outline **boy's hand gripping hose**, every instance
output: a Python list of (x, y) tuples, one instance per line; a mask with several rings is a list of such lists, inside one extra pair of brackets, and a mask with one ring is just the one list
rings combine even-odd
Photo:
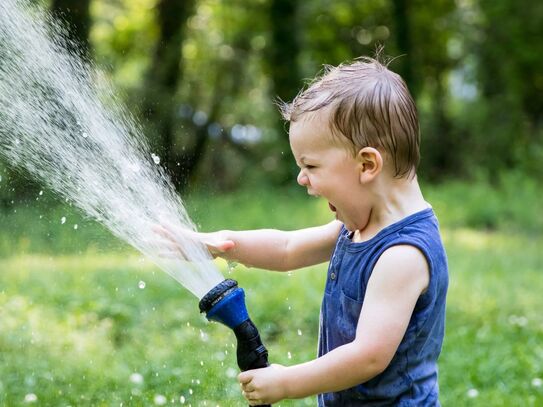
[(212, 289), (200, 300), (199, 305), (200, 311), (206, 313), (206, 318), (224, 324), (234, 331), (237, 341), (237, 361), (239, 368), (243, 371), (260, 368), (268, 366), (268, 353), (260, 338), (257, 328), (249, 318), (244, 299), (245, 295), (243, 289), (239, 288), (237, 282), (231, 279), (226, 279)]

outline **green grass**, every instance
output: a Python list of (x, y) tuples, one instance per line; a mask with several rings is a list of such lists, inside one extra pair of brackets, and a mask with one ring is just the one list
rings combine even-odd
[[(197, 311), (197, 299), (162, 272), (110, 237), (108, 233), (70, 208), (47, 201), (12, 207), (0, 214), (0, 406), (24, 405), (25, 395), (36, 394), (36, 405), (153, 406), (160, 395), (179, 406), (182, 396), (186, 405), (235, 406), (244, 405), (239, 392), (233, 334), (225, 327), (207, 322)], [(529, 190), (514, 194), (481, 186), (483, 193), (469, 185), (452, 184), (427, 189), (427, 195), (439, 215), (450, 262), (450, 280), (446, 337), (440, 364), (441, 401), (444, 406), (543, 406), (543, 386), (533, 386), (534, 379), (543, 377), (543, 277), (542, 237), (538, 230), (537, 195)], [(217, 262), (223, 273), (237, 279), (247, 292), (248, 308), (269, 349), (271, 362), (286, 364), (302, 362), (315, 356), (320, 302), (326, 266), (303, 269), (289, 275), (237, 267), (232, 273), (221, 260)], [(227, 195), (195, 194), (187, 201), (190, 212), (203, 229), (265, 227), (294, 228), (327, 221), (331, 217), (324, 203), (293, 191), (261, 191)], [(283, 406), (315, 405), (315, 398), (279, 403)], [(488, 216), (482, 201), (494, 202)], [(144, 379), (136, 384), (130, 378), (136, 372)], [(478, 391), (478, 397), (469, 397), (470, 388)], [(521, 196), (527, 202), (508, 204)], [(144, 289), (139, 288), (139, 281), (147, 283)], [(507, 221), (499, 216), (509, 213)]]

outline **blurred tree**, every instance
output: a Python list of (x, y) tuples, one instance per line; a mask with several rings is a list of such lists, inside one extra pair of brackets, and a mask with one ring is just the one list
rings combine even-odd
[(272, 92), (283, 101), (291, 101), (297, 93), (301, 86), (298, 64), (298, 59), (300, 52), (299, 36), (298, 29), (300, 25), (298, 17), (298, 2), (290, 0), (270, 0), (269, 9), (269, 23), (271, 40), (268, 45), (266, 55), (268, 69), (272, 82)]
[(420, 84), (419, 77), (414, 75), (413, 70), (414, 66), (412, 42), (411, 28), (411, 23), (410, 19), (411, 15), (411, 11), (409, 7), (412, 3), (408, 0), (393, 0), (392, 3), (395, 28), (395, 39), (398, 51), (401, 57), (399, 63), (399, 73), (403, 78), (411, 91), (415, 97), (418, 95)]
[[(299, 8), (299, 3), (291, 0), (270, 0), (268, 6), (268, 27), (270, 39), (266, 47), (265, 58), (266, 62), (265, 66), (270, 78), (270, 99), (280, 100), (286, 102), (291, 102), (303, 85), (299, 68), (300, 46), (299, 31), (300, 27)], [(275, 129), (276, 141), (269, 152), (278, 162), (285, 151), (289, 151), (288, 138), (288, 133), (278, 109), (275, 109), (273, 116), (275, 120)], [(281, 183), (289, 182), (292, 178), (292, 173), (296, 170), (294, 164), (288, 161), (275, 168), (274, 181)]]
[[(224, 189), (230, 189), (239, 184), (249, 165), (254, 171), (270, 143), (269, 137), (262, 137), (266, 126), (274, 121), (261, 112), (265, 105), (271, 106), (271, 99), (264, 103), (262, 96), (266, 94), (268, 82), (264, 82), (262, 54), (267, 42), (265, 35), (265, 4), (261, 2), (234, 1), (230, 2), (202, 1), (196, 14), (189, 23), (191, 30), (191, 40), (187, 43), (183, 54), (188, 72), (181, 92), (186, 105), (182, 107), (183, 131), (179, 133), (180, 167), (185, 168), (184, 173), (190, 176), (191, 183), (198, 178), (207, 184)], [(195, 170), (204, 160), (204, 165), (199, 175)], [(258, 123), (259, 129), (251, 123)]]
[(66, 23), (70, 38), (74, 42), (68, 44), (72, 51), (84, 56), (88, 56), (89, 48), (89, 33), (91, 25), (90, 10), (90, 0), (52, 0), (51, 5), (51, 11), (55, 16)]
[(195, 0), (180, 1), (176, 0), (159, 0), (156, 8), (159, 34), (150, 66), (145, 79), (144, 88), (144, 114), (153, 124), (160, 141), (158, 145), (165, 165), (177, 181), (183, 176), (175, 169), (179, 168), (176, 164), (179, 158), (174, 155), (174, 128), (176, 120), (176, 96), (178, 84), (182, 77), (181, 51), (185, 36), (184, 30), (188, 19), (194, 10)]
[(457, 67), (459, 56), (450, 53), (451, 44), (458, 32), (459, 27), (458, 18), (456, 14), (456, 4), (454, 0), (436, 0), (430, 4), (422, 0), (413, 0), (407, 10), (409, 14), (408, 21), (411, 26), (409, 30), (412, 42), (410, 62), (411, 67), (413, 92), (418, 104), (420, 114), (422, 138), (421, 149), (422, 158), (421, 165), (423, 175), (433, 180), (440, 180), (452, 174), (458, 175), (458, 146), (457, 133), (454, 128), (449, 108), (450, 96), (449, 91), (450, 85), (449, 78), (452, 71)]
[(543, 55), (540, 48), (543, 41), (543, 3), (539, 2), (520, 3), (510, 0), (495, 1), (483, 0), (479, 2), (478, 34), (471, 42), (478, 58), (477, 71), (480, 85), (482, 109), (478, 109), (476, 120), (482, 124), (481, 132), (473, 135), (473, 148), (484, 157), (482, 164), (492, 173), (518, 166), (533, 173), (542, 174), (541, 159), (543, 159), (543, 96)]
[(362, 56), (373, 56), (377, 45), (386, 45), (386, 53), (395, 54), (394, 42), (392, 41), (391, 30), (392, 19), (390, 9), (383, 1), (371, 0), (362, 2), (354, 0), (344, 0), (331, 3), (325, 0), (316, 0), (311, 2), (306, 2), (301, 7), (300, 13), (303, 17), (302, 22), (302, 47), (304, 51), (302, 57), (302, 74), (307, 77), (313, 77), (321, 68), (323, 64), (335, 65)]

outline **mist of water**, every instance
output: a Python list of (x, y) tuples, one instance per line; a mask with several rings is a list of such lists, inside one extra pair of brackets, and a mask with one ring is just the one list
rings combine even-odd
[(137, 249), (200, 298), (223, 279), (213, 263), (210, 254), (204, 246), (186, 237), (182, 243), (184, 258), (169, 259), (159, 256), (164, 247), (154, 239), (153, 225), (166, 221), (176, 228), (196, 230), (169, 178), (158, 164), (159, 158), (150, 151), (137, 123), (115, 98), (113, 89), (90, 65), (67, 51), (66, 39), (57, 23), (45, 12), (21, 0), (0, 0), (0, 155), (8, 164), (31, 175), (104, 225), (115, 235)]

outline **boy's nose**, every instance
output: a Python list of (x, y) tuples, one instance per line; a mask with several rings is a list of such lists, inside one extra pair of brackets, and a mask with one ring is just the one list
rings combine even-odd
[(309, 184), (309, 180), (307, 176), (301, 169), (297, 177), (297, 181), (299, 185), (304, 186), (308, 186)]

